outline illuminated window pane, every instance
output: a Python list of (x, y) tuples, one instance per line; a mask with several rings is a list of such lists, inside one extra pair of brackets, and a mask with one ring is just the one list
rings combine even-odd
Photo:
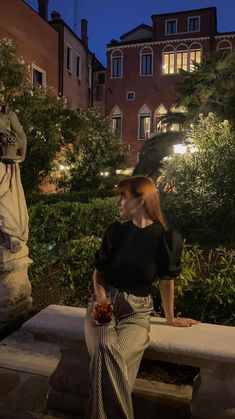
[(194, 62), (198, 63), (199, 65), (201, 62), (201, 50), (193, 50), (195, 51), (190, 51), (190, 71), (194, 71), (195, 67)]
[(121, 137), (121, 117), (113, 117), (112, 120), (112, 130), (116, 137), (120, 139)]
[(163, 74), (174, 74), (174, 52), (169, 52), (171, 53), (164, 53), (163, 58)]
[(187, 51), (181, 51), (177, 52), (177, 72), (178, 74), (180, 69), (187, 70)]
[(150, 130), (150, 117), (148, 116), (141, 116), (140, 119), (140, 138), (143, 139), (149, 138)]

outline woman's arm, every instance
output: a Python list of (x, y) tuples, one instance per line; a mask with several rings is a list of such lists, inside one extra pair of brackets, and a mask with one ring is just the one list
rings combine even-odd
[(162, 279), (164, 280), (160, 280), (159, 287), (164, 311), (167, 322), (169, 325), (181, 327), (186, 327), (194, 325), (198, 323), (198, 322), (192, 319), (186, 318), (174, 317), (174, 280), (172, 279), (168, 280)]
[(94, 292), (96, 297), (96, 301), (98, 302), (102, 302), (106, 300), (107, 298), (106, 292), (105, 289), (104, 273), (97, 270), (95, 270), (93, 274), (93, 282)]

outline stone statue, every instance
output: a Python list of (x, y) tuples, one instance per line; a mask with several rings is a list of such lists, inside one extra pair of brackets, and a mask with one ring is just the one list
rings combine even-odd
[(26, 136), (15, 112), (11, 111), (5, 103), (3, 95), (0, 95), (0, 244), (14, 252), (20, 249), (20, 241), (27, 241), (28, 235), (28, 217), (24, 194), (20, 177), (20, 172), (18, 163), (25, 159), (27, 143)]
[(28, 256), (28, 248), (26, 244), (28, 237), (28, 215), (26, 203), (20, 175), (19, 163), (25, 159), (27, 144), (26, 136), (15, 112), (10, 110), (4, 100), (4, 97), (1, 93), (1, 85), (0, 88), (0, 325), (17, 317), (30, 309), (32, 303), (31, 292), (31, 286), (27, 272), (28, 266), (31, 261)]
[(17, 163), (21, 162), (25, 159), (27, 143), (26, 136), (15, 112), (9, 110), (7, 106), (3, 102), (3, 98), (0, 97), (0, 159), (4, 164), (11, 163)]

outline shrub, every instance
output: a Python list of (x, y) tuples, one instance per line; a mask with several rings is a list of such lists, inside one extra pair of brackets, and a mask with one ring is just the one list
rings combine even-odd
[(159, 185), (162, 190), (162, 203), (170, 221), (176, 224), (185, 233), (188, 240), (192, 239), (199, 243), (217, 243), (222, 244), (230, 242), (234, 239), (235, 202), (233, 193), (235, 177), (235, 147), (234, 134), (228, 121), (221, 122), (212, 113), (205, 117), (201, 116), (197, 124), (193, 125), (188, 133), (188, 138), (196, 148), (196, 152), (192, 153), (189, 151), (181, 155), (175, 154), (164, 163), (163, 176)]
[(114, 193), (113, 190), (98, 190), (93, 191), (85, 190), (77, 192), (73, 191), (68, 192), (48, 193), (35, 194), (30, 197), (30, 202), (28, 199), (28, 205), (45, 204), (49, 205), (64, 202), (78, 202), (85, 203), (89, 202), (94, 199), (98, 198), (102, 198), (113, 197)]
[(92, 290), (92, 275), (94, 268), (94, 256), (100, 245), (100, 240), (93, 236), (85, 236), (77, 240), (72, 240), (60, 249), (59, 256), (60, 256), (61, 276), (60, 280), (64, 287), (72, 289), (72, 295), (69, 303), (72, 304), (77, 301), (86, 304), (89, 296)]
[[(214, 249), (200, 249), (197, 245), (190, 248), (185, 247), (182, 258), (182, 271), (175, 283), (175, 301), (176, 313), (185, 316), (189, 316), (201, 321), (220, 324), (235, 325), (235, 301), (234, 297), (235, 289), (235, 251), (231, 249), (226, 250), (225, 248), (221, 247)], [(157, 310), (161, 309), (161, 302), (159, 290), (155, 288), (155, 306)]]
[(84, 204), (77, 202), (63, 202), (51, 205), (39, 204), (33, 206), (29, 208), (30, 228), (30, 241), (44, 242), (50, 244), (61, 243), (65, 243), (70, 240), (78, 238), (84, 235), (93, 235), (101, 237), (109, 224), (118, 219), (114, 198), (107, 198), (105, 199), (97, 199), (93, 200), (89, 203)]

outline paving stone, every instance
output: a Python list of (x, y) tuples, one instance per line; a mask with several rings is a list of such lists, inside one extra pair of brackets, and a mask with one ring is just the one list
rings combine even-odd
[(56, 367), (60, 358), (60, 354), (58, 346), (42, 342), (34, 341), (32, 335), (25, 332), (21, 329), (14, 333), (0, 343), (0, 367), (15, 370), (37, 374), (44, 376), (50, 376)]
[(49, 386), (47, 377), (37, 376), (29, 376), (21, 385), (16, 391), (9, 395), (3, 404), (1, 408), (7, 412), (9, 411), (12, 414), (24, 414), (30, 412), (42, 413), (45, 408), (46, 397), (49, 389)]
[(2, 402), (15, 388), (19, 385), (20, 381), (18, 374), (13, 372), (0, 370), (0, 402)]

